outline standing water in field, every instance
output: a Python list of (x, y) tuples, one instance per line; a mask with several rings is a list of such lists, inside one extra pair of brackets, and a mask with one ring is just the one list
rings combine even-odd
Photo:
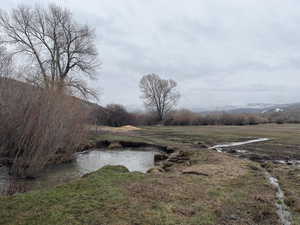
[(47, 187), (51, 187), (62, 184), (82, 176), (85, 174), (95, 171), (106, 165), (121, 165), (126, 167), (130, 171), (137, 171), (145, 173), (149, 169), (154, 167), (154, 155), (159, 151), (155, 149), (151, 149), (148, 151), (133, 151), (129, 149), (121, 149), (116, 151), (100, 150), (96, 150), (79, 153), (76, 154), (76, 158), (73, 162), (52, 166), (47, 168), (35, 179), (29, 180), (12, 178), (9, 174), (8, 168), (4, 166), (0, 167), (0, 194), (8, 191), (6, 190), (12, 189), (10, 193), (18, 192), (22, 192), (30, 190), (34, 190)]
[(233, 147), (238, 146), (254, 143), (268, 141), (271, 139), (267, 138), (260, 138), (258, 139), (250, 140), (242, 142), (233, 142), (225, 144), (222, 144), (216, 145), (210, 148), (211, 149), (221, 149), (219, 148)]

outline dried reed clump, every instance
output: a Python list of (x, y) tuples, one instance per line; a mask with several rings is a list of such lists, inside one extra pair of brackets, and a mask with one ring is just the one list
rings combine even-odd
[(47, 165), (51, 163), (58, 163), (72, 159), (73, 154), (83, 142), (87, 132), (84, 125), (87, 113), (83, 105), (79, 103), (78, 99), (58, 93), (53, 91), (36, 88), (9, 80), (2, 80), (0, 82), (0, 156), (11, 159), (10, 172), (12, 175), (20, 177), (33, 177)]

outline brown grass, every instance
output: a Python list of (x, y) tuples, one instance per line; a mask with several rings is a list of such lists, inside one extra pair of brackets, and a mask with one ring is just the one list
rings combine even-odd
[(119, 133), (126, 133), (128, 132), (141, 130), (142, 129), (131, 125), (124, 125), (126, 126), (117, 127), (101, 126), (90, 126), (90, 129), (94, 131), (96, 130), (101, 132), (102, 131), (106, 132)]
[(190, 166), (182, 170), (183, 173), (194, 173), (192, 172), (206, 174), (210, 177), (214, 177), (214, 179), (222, 180), (223, 179), (232, 179), (236, 178), (240, 176), (244, 176), (247, 172), (247, 165), (250, 163), (245, 161), (234, 158), (231, 157), (224, 153), (219, 153), (211, 152), (207, 154), (211, 155), (210, 156), (209, 159), (211, 163), (198, 164)]
[(57, 163), (72, 159), (73, 154), (84, 140), (86, 136), (86, 130), (84, 127), (84, 121), (88, 112), (74, 99), (61, 93), (59, 93), (49, 90), (43, 90), (38, 88), (30, 87), (15, 89), (15, 85), (11, 85), (0, 80), (0, 121), (1, 125), (0, 130), (0, 156), (11, 159), (10, 173), (17, 176), (22, 177), (34, 176), (49, 163)]

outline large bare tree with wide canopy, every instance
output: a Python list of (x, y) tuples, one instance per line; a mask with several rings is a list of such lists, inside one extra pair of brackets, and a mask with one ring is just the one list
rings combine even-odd
[(88, 88), (86, 84), (86, 78), (94, 78), (95, 71), (99, 64), (97, 58), (97, 51), (94, 41), (95, 34), (93, 29), (86, 25), (81, 25), (75, 22), (70, 11), (52, 4), (47, 7), (48, 8), (20, 6), (10, 12), (1, 11), (0, 16), (0, 27), (4, 35), (5, 41), (9, 44), (15, 54), (21, 53), (23, 63), (26, 59), (26, 64), (29, 65), (26, 70), (31, 72), (27, 80), (42, 87), (47, 88), (64, 91), (75, 90), (85, 97), (91, 95), (95, 95), (94, 91)]
[(158, 116), (159, 120), (164, 120), (166, 116), (176, 105), (180, 97), (180, 93), (176, 90), (177, 84), (174, 80), (169, 80), (161, 79), (158, 75), (154, 74), (150, 74), (142, 77), (140, 84), (140, 88), (142, 92), (142, 98), (144, 99), (144, 103), (147, 108), (156, 112)]

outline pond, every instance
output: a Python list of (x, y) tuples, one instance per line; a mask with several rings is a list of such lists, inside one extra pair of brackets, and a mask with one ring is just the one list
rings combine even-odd
[(47, 187), (51, 187), (68, 182), (84, 175), (85, 174), (95, 171), (106, 165), (122, 165), (126, 167), (131, 171), (137, 171), (145, 173), (150, 168), (154, 167), (154, 155), (159, 153), (157, 149), (147, 149), (147, 151), (138, 151), (129, 149), (125, 149), (110, 151), (102, 149), (98, 149), (90, 151), (76, 154), (76, 158), (73, 162), (54, 166), (46, 168), (36, 179), (28, 180), (20, 179), (16, 179), (8, 175), (8, 168), (4, 166), (0, 167), (0, 194), (6, 193), (23, 192), (31, 190), (41, 189)]

